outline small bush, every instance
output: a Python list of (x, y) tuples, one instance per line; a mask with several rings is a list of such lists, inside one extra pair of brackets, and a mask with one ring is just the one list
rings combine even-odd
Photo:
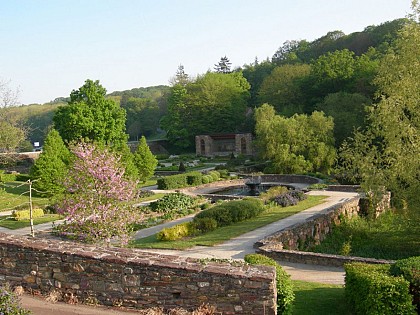
[[(13, 218), (18, 221), (27, 220), (31, 219), (30, 218), (30, 210), (14, 210), (12, 214)], [(41, 217), (44, 216), (44, 212), (43, 209), (37, 208), (35, 209), (33, 209), (32, 214), (33, 218)]]
[(293, 290), (293, 286), (290, 277), (276, 261), (266, 256), (259, 254), (247, 254), (243, 259), (248, 263), (254, 265), (261, 265), (272, 266), (276, 268), (276, 275), (277, 297), (277, 308), (278, 314), (291, 314), (293, 302), (295, 298)]
[(307, 197), (304, 192), (303, 192), (299, 190), (292, 190), (287, 193), (292, 196), (292, 197), (297, 199), (298, 201), (302, 201), (306, 199)]
[(288, 193), (284, 193), (286, 194), (282, 194), (274, 198), (273, 201), (278, 205), (282, 207), (286, 207), (295, 205), (297, 204), (299, 200)]
[(266, 203), (273, 199), (274, 198), (280, 195), (288, 192), (288, 188), (284, 186), (276, 186), (269, 188), (267, 191), (260, 194), (260, 199), (261, 199)]
[(185, 172), (186, 170), (186, 168), (182, 160), (179, 165), (178, 171), (181, 172)]
[(390, 265), (372, 265), (360, 263), (345, 264), (345, 291), (346, 297), (349, 303), (354, 310), (356, 314), (384, 315), (403, 314), (413, 314), (412, 296), (409, 293), (409, 282), (401, 277), (394, 277), (390, 275)]
[(213, 180), (211, 181), (218, 181), (220, 178), (220, 173), (218, 171), (215, 170), (211, 171), (207, 174), (211, 176)]
[(412, 257), (405, 259), (398, 260), (395, 264), (391, 265), (390, 271), (392, 275), (397, 276), (403, 276), (410, 284), (410, 292), (413, 296), (413, 304), (416, 305), (418, 313), (420, 310), (420, 256), (415, 256), (417, 257)]
[(160, 199), (154, 202), (150, 203), (149, 207), (152, 211), (161, 213), (170, 211), (174, 209), (187, 209), (191, 207), (196, 203), (194, 198), (181, 193), (172, 193), (166, 195)]
[(3, 286), (0, 286), (0, 314), (11, 315), (24, 315), (31, 314), (31, 312), (22, 308), (16, 295), (12, 292), (11, 288), (7, 285)]
[(206, 233), (215, 230), (217, 227), (217, 222), (215, 219), (211, 218), (194, 218), (193, 223), (195, 227), (198, 231), (202, 233)]
[(16, 179), (19, 174), (14, 174), (4, 173), (4, 171), (0, 171), (0, 182), (9, 182), (18, 180)]
[(185, 237), (193, 235), (197, 233), (196, 229), (193, 223), (191, 222), (186, 222), (171, 227), (162, 229), (158, 234), (157, 232), (157, 239), (161, 241), (173, 241), (181, 239)]

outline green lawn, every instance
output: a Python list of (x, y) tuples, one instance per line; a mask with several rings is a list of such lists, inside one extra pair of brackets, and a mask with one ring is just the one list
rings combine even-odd
[(153, 178), (148, 180), (144, 183), (139, 183), (139, 186), (137, 186), (141, 188), (142, 187), (153, 186), (157, 184), (157, 179), (155, 178)]
[[(23, 182), (14, 181), (12, 182), (0, 183), (0, 212), (5, 211), (11, 210), (19, 206), (25, 207), (26, 205), (29, 210), (29, 188), (27, 184)], [(48, 203), (48, 199), (38, 196), (34, 191), (32, 200), (34, 205), (41, 207)]]
[(207, 246), (211, 246), (222, 243), (230, 239), (241, 235), (252, 230), (259, 228), (304, 210), (321, 203), (327, 197), (323, 196), (309, 196), (306, 200), (300, 202), (298, 205), (284, 208), (278, 207), (272, 207), (261, 215), (255, 218), (217, 229), (211, 232), (184, 240), (172, 241), (158, 241), (155, 235), (137, 240), (133, 241), (131, 245), (138, 248), (149, 248), (172, 249), (184, 249), (200, 245)]
[[(12, 230), (31, 226), (30, 225), (30, 220), (25, 220), (17, 221), (10, 217), (12, 216), (0, 216), (0, 227), (4, 227)], [(50, 222), (62, 219), (62, 216), (61, 216), (57, 214), (47, 214), (43, 216), (36, 218), (33, 219), (35, 225)]]
[(347, 306), (344, 294), (344, 288), (342, 285), (324, 284), (294, 280), (293, 283), (295, 296), (295, 300), (292, 315), (299, 315), (350, 315), (349, 307)]
[(141, 202), (153, 200), (159, 199), (166, 195), (166, 193), (157, 193), (155, 194), (154, 194), (150, 196), (142, 198), (139, 198), (137, 201), (136, 199), (136, 203)]

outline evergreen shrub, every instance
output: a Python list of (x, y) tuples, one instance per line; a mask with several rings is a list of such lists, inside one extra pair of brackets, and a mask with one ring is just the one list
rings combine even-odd
[(355, 314), (386, 315), (402, 314), (414, 314), (414, 308), (412, 304), (412, 297), (409, 292), (409, 282), (402, 277), (395, 277), (390, 274), (390, 265), (376, 265), (360, 263), (345, 264), (345, 290), (346, 298), (350, 305), (353, 309)]
[(204, 233), (209, 232), (215, 230), (218, 226), (217, 222), (215, 219), (206, 217), (208, 218), (194, 218), (193, 223), (195, 227), (200, 233)]
[(397, 276), (401, 276), (405, 278), (410, 284), (410, 292), (413, 296), (413, 302), (417, 309), (418, 313), (420, 310), (420, 256), (417, 256), (399, 260), (395, 264), (391, 265), (391, 269), (390, 271), (392, 275)]

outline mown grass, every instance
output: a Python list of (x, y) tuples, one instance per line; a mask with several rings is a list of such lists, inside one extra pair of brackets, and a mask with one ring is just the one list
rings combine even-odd
[(279, 207), (270, 207), (266, 212), (255, 218), (244, 221), (228, 226), (219, 228), (213, 231), (194, 237), (186, 239), (174, 241), (158, 241), (155, 235), (133, 241), (130, 246), (141, 248), (177, 249), (185, 249), (200, 245), (205, 246), (213, 246), (224, 242), (230, 239), (277, 221), (292, 215), (316, 205), (322, 203), (326, 196), (309, 196), (306, 200), (302, 201), (297, 205), (283, 208)]
[[(0, 226), (3, 227), (14, 230), (14, 229), (18, 229), (31, 226), (30, 225), (30, 220), (23, 220), (19, 221), (15, 220), (9, 216), (0, 216)], [(62, 219), (62, 216), (61, 216), (57, 214), (46, 214), (46, 215), (36, 218), (33, 219), (34, 223), (34, 225), (50, 222)]]
[(313, 251), (332, 254), (349, 254), (353, 256), (368, 257), (383, 259), (400, 259), (415, 256), (420, 256), (420, 212), (417, 207), (413, 207), (407, 210), (397, 210), (389, 211), (383, 214), (376, 219), (371, 221), (358, 217), (353, 218), (346, 221), (340, 225), (335, 227), (330, 235), (319, 245), (312, 249)]
[(343, 285), (325, 284), (294, 280), (292, 280), (295, 296), (295, 300), (292, 315), (322, 315), (326, 314), (331, 315), (350, 315), (351, 313), (346, 303)]
[[(5, 211), (12, 210), (16, 207), (21, 207), (22, 209), (29, 208), (29, 187), (27, 183), (16, 181), (11, 182), (0, 183), (0, 212)], [(40, 197), (34, 190), (33, 192), (32, 201), (35, 206), (41, 207), (48, 204), (48, 198)]]

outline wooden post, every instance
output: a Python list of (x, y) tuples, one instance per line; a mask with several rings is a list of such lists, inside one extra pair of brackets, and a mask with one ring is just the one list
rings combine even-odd
[(32, 181), (30, 180), (28, 180), (29, 188), (29, 198), (30, 216), (30, 231), (32, 237), (34, 237), (34, 232), (33, 215), (32, 197)]

